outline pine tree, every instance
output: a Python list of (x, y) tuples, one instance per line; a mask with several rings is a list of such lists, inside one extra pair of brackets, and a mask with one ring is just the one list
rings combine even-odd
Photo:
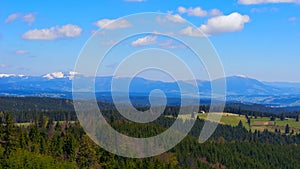
[(4, 136), (4, 157), (8, 159), (12, 151), (14, 151), (16, 148), (15, 131), (13, 118), (12, 120), (10, 113), (7, 113), (5, 123), (6, 123), (5, 127)]
[(35, 120), (33, 124), (30, 128), (29, 134), (30, 140), (34, 143), (39, 143), (39, 135), (40, 135), (38, 123), (37, 119), (35, 117)]
[(243, 125), (241, 120), (240, 120), (237, 127), (239, 128), (243, 128)]
[(0, 124), (3, 124), (4, 122), (4, 113), (2, 112), (0, 112)]
[(24, 130), (23, 127), (20, 127), (19, 130), (19, 144), (20, 148), (25, 149), (27, 149), (28, 144), (27, 146), (28, 140), (26, 139), (26, 135), (25, 131), (22, 130)]
[(290, 130), (290, 128), (288, 124), (287, 124), (285, 128), (285, 134), (288, 134)]
[(55, 135), (54, 135), (51, 141), (51, 145), (50, 150), (51, 150), (51, 154), (56, 157), (61, 157), (63, 153), (63, 138), (59, 135), (61, 134), (57, 134)]
[(31, 151), (34, 152), (39, 152), (40, 135), (40, 131), (38, 126), (38, 122), (36, 118), (35, 117), (35, 121), (34, 124), (30, 127), (29, 136), (31, 143), (32, 141), (31, 147)]
[(283, 114), (281, 114), (280, 119), (282, 122), (285, 118), (285, 115)]
[(250, 117), (249, 119), (248, 117), (247, 122), (250, 128), (251, 121)]
[(76, 155), (75, 147), (77, 146), (75, 146), (76, 142), (75, 144), (76, 141), (73, 135), (68, 133), (66, 134), (68, 135), (66, 135), (63, 147), (63, 151), (65, 152), (65, 157), (71, 161), (73, 161), (75, 159)]
[(78, 158), (76, 160), (80, 168), (89, 168), (96, 164), (96, 153), (95, 149), (93, 149), (91, 142), (88, 137), (87, 135), (83, 135), (81, 139), (80, 144), (78, 155)]
[(271, 116), (270, 119), (270, 121), (275, 121), (275, 117), (273, 116)]

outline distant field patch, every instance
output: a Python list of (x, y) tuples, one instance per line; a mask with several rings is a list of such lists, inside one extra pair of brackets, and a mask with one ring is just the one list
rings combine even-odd
[(252, 126), (274, 126), (275, 125), (274, 121), (262, 121), (258, 120), (260, 121), (253, 121), (251, 125)]

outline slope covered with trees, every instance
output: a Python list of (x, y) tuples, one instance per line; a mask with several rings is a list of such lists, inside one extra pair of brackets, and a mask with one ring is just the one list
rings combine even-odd
[[(197, 137), (205, 121), (197, 119), (196, 123), (189, 135), (179, 144), (169, 151), (159, 156), (141, 159), (135, 159), (120, 157), (112, 154), (95, 145), (85, 133), (78, 122), (72, 123), (67, 121), (58, 123), (53, 121), (45, 116), (38, 117), (30, 126), (16, 126), (8, 112), (5, 116), (5, 120), (1, 126), (1, 143), (0, 150), (1, 168), (300, 168), (300, 148), (297, 146), (300, 142), (300, 135), (287, 136), (276, 133), (271, 133), (267, 131), (253, 133), (248, 131), (240, 124), (236, 127), (223, 125), (219, 125), (216, 131), (209, 141), (202, 144), (198, 143)], [(127, 135), (138, 137), (145, 137), (162, 132), (167, 127), (173, 123), (173, 119), (169, 118), (161, 118), (153, 123), (145, 124), (141, 124), (129, 122), (122, 118), (118, 118), (110, 121), (111, 125), (119, 131)]]

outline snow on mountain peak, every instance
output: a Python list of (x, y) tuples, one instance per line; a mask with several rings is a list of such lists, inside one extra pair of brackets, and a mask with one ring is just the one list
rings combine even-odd
[(74, 76), (78, 74), (78, 72), (72, 71), (71, 72), (70, 70), (69, 75), (68, 77), (70, 81), (71, 80), (75, 77)]
[(49, 73), (43, 76), (45, 78), (50, 79), (48, 80), (54, 79), (69, 78), (69, 80), (71, 80), (75, 77), (74, 76), (78, 74), (77, 72), (71, 71), (67, 73), (59, 72), (57, 72)]
[(236, 75), (236, 77), (244, 78), (248, 78), (248, 76), (244, 75), (240, 74), (242, 75)]
[(5, 77), (12, 77), (17, 75), (14, 74), (0, 74), (0, 78)]
[(43, 76), (44, 78), (51, 79), (64, 78), (65, 77), (63, 73), (64, 72), (52, 72), (54, 73), (50, 73)]
[(0, 78), (14, 77), (24, 77), (24, 75), (20, 74), (21, 75), (11, 74), (0, 74)]

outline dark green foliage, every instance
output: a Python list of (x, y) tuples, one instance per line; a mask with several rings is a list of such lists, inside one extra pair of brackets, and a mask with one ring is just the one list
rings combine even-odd
[(280, 119), (282, 122), (285, 118), (285, 115), (283, 114), (280, 115)]
[(10, 113), (7, 113), (6, 116), (5, 123), (4, 136), (3, 140), (4, 144), (4, 158), (9, 158), (12, 151), (14, 151), (16, 148), (16, 130), (14, 124), (14, 122), (11, 117)]
[[(48, 111), (27, 111), (25, 116), (22, 111), (13, 112), (12, 116), (21, 121), (27, 120), (33, 122), (28, 126), (15, 126), (14, 122), (9, 113), (0, 113), (0, 120), (3, 114), (3, 125), (0, 126), (1, 135), (0, 136), (1, 143), (0, 150), (0, 168), (112, 168), (166, 168), (232, 168), (268, 168), (272, 169), (279, 168), (300, 168), (300, 135), (291, 131), (285, 132), (291, 134), (282, 134), (278, 131), (274, 133), (267, 130), (250, 132), (246, 130), (241, 122), (235, 127), (224, 125), (219, 125), (214, 133), (209, 140), (202, 144), (198, 143), (198, 138), (205, 121), (198, 118), (189, 134), (183, 141), (167, 152), (155, 157), (140, 159), (134, 159), (117, 156), (106, 151), (98, 146), (85, 134), (78, 121), (72, 121), (72, 111), (64, 110), (52, 112)], [(175, 119), (162, 116), (153, 122), (145, 124), (130, 122), (120, 116), (112, 106), (104, 106), (104, 115), (108, 120), (113, 128), (120, 132), (129, 136), (138, 137), (148, 137), (156, 135), (164, 131), (174, 123)], [(178, 107), (172, 106), (165, 109), (165, 114), (177, 116), (178, 112)], [(251, 117), (255, 117), (255, 112), (247, 111), (249, 121)], [(207, 111), (208, 106), (203, 106), (199, 109)], [(244, 113), (243, 106), (238, 111), (242, 114)], [(67, 104), (64, 100), (61, 104)], [(56, 121), (61, 119), (61, 123)]]
[(276, 119), (276, 118), (273, 114), (270, 118), (270, 121), (275, 121)]
[[(197, 119), (196, 123), (191, 132), (182, 142), (168, 152), (158, 156), (144, 159), (133, 159), (121, 157), (111, 154), (94, 144), (87, 135), (85, 135), (78, 122), (73, 123), (63, 122), (57, 125), (56, 121), (45, 129), (38, 121), (27, 127), (14, 127), (19, 140), (11, 150), (10, 155), (3, 159), (0, 167), (13, 168), (107, 168), (226, 168), (289, 168), (300, 167), (300, 148), (294, 145), (300, 143), (300, 135), (292, 135), (288, 136), (269, 132), (267, 130), (263, 132), (256, 131), (253, 133), (247, 131), (240, 122), (238, 126), (234, 127), (223, 125), (219, 125), (210, 140), (202, 144), (198, 144), (198, 136), (205, 121)], [(130, 136), (141, 137), (146, 137), (163, 132), (165, 128), (173, 124), (174, 119), (170, 118), (160, 118), (156, 121), (148, 124), (141, 124), (129, 122), (123, 119), (115, 120), (111, 125), (120, 132)], [(0, 153), (0, 157), (5, 157), (4, 148)], [(10, 127), (4, 130), (11, 131)], [(52, 132), (48, 131), (52, 128)]]
[(286, 124), (285, 130), (285, 134), (288, 134), (290, 132), (290, 128), (288, 124)]
[(67, 133), (65, 137), (63, 148), (64, 154), (66, 159), (71, 160), (69, 161), (73, 161), (75, 159), (76, 155), (75, 149), (76, 147), (76, 141), (73, 135), (69, 133)]

